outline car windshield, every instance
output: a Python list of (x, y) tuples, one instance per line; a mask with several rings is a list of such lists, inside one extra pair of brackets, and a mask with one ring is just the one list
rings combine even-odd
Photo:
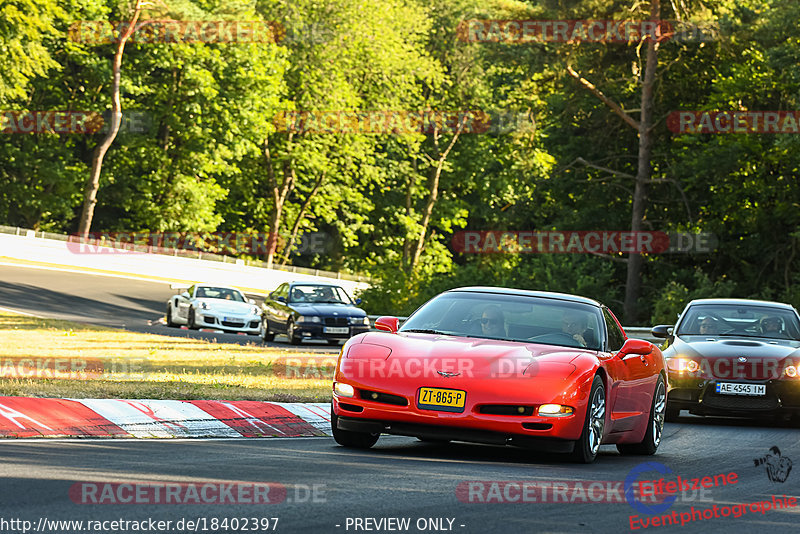
[(755, 337), (760, 338), (800, 340), (800, 324), (796, 315), (792, 310), (768, 306), (733, 304), (717, 304), (701, 305), (692, 306), (687, 310), (678, 327), (677, 335), (699, 335), (715, 337)]
[(475, 292), (451, 292), (436, 297), (417, 310), (401, 327), (400, 332), (417, 332), (525, 342), (533, 342), (551, 345), (599, 350), (604, 336), (599, 308), (585, 304), (550, 298)]
[(246, 300), (242, 294), (238, 290), (227, 288), (203, 286), (197, 288), (195, 296), (197, 298), (222, 299), (238, 302), (245, 302)]
[(295, 285), (291, 287), (289, 298), (289, 302), (296, 303), (320, 303), (343, 304), (353, 305), (353, 303), (345, 291), (340, 286), (322, 285)]

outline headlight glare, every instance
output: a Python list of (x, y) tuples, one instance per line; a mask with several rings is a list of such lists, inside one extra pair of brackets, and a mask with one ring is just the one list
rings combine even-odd
[(573, 408), (571, 407), (558, 404), (544, 404), (539, 406), (538, 411), (538, 415), (542, 416), (553, 417), (561, 417), (571, 415), (573, 414)]
[(346, 397), (354, 397), (355, 393), (353, 386), (341, 382), (337, 382), (333, 384), (335, 393), (341, 396)]

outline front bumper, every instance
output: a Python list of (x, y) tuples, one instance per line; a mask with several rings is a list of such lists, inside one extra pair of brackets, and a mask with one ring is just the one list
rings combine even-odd
[(518, 434), (452, 426), (446, 427), (414, 423), (371, 420), (339, 415), (338, 420), (338, 428), (342, 430), (369, 433), (383, 433), (421, 438), (433, 440), (449, 440), (498, 445), (512, 445), (545, 452), (569, 453), (573, 451), (574, 441), (549, 436)]
[[(800, 413), (800, 379), (745, 380), (741, 379), (718, 379), (686, 376), (670, 372), (669, 377), (668, 408), (673, 409), (688, 410), (692, 413), (703, 415), (725, 414), (746, 415), (753, 415), (771, 413)], [(762, 396), (730, 395), (716, 393), (717, 382), (730, 383), (757, 384), (766, 386), (766, 394)]]
[[(295, 324), (295, 329), (296, 335), (302, 339), (331, 340), (345, 340), (356, 335), (364, 333), (370, 330), (369, 326), (363, 325), (329, 326), (318, 323), (303, 322)], [(333, 328), (337, 330), (329, 330)]]
[[(501, 398), (497, 393), (497, 389), (482, 388), (478, 385), (462, 388), (468, 391), (464, 411), (460, 413), (425, 409), (417, 406), (416, 392), (409, 395), (399, 395), (381, 388), (361, 384), (355, 386), (355, 396), (346, 398), (334, 392), (333, 399), (334, 413), (345, 420), (352, 421), (344, 424), (363, 424), (381, 427), (380, 432), (428, 438), (503, 444), (512, 441), (516, 444), (535, 441), (548, 442), (549, 439), (572, 441), (579, 439), (585, 419), (585, 406), (575, 406), (575, 412), (568, 416), (550, 417), (535, 415), (535, 408), (546, 402), (533, 403), (529, 390), (526, 395), (509, 393)], [(497, 406), (525, 406), (531, 409), (526, 413), (496, 413)], [(494, 409), (494, 413), (486, 412)]]
[(252, 314), (244, 316), (226, 315), (213, 312), (209, 310), (199, 310), (197, 316), (196, 325), (201, 328), (209, 328), (226, 332), (235, 333), (245, 333), (251, 335), (259, 335), (261, 318), (259, 315)]

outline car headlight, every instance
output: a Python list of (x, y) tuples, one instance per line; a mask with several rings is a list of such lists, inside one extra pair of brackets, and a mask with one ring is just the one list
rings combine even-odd
[(211, 309), (207, 302), (201, 302), (200, 305), (201, 308), (205, 310)]
[(368, 326), (370, 325), (369, 318), (366, 316), (362, 317), (350, 317), (349, 321), (351, 325), (364, 325)]
[(681, 357), (667, 359), (667, 363), (668, 369), (680, 373), (688, 372), (689, 373), (694, 373), (700, 369), (699, 363), (695, 360)]
[(260, 308), (256, 306), (252, 306), (251, 311), (251, 313), (257, 315), (261, 315), (261, 310)]
[(354, 397), (355, 393), (353, 386), (339, 382), (335, 382), (334, 385), (334, 389), (335, 393), (341, 396), (348, 397)]
[(320, 317), (318, 316), (299, 316), (297, 320), (298, 323), (306, 322), (311, 323), (320, 323), (321, 321)]
[(539, 406), (538, 411), (538, 416), (555, 417), (563, 417), (567, 416), (572, 415), (574, 411), (572, 407), (558, 404), (544, 404)]

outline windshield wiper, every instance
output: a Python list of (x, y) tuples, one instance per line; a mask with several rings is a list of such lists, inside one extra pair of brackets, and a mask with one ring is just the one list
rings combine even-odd
[(434, 334), (443, 335), (450, 335), (446, 333), (441, 331), (430, 329), (405, 329), (407, 330), (402, 330), (399, 332), (418, 333)]

